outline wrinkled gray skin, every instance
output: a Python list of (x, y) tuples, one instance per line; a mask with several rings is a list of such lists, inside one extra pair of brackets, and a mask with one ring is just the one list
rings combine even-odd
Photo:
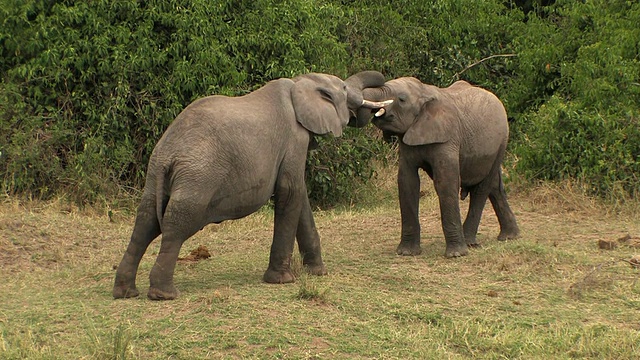
[[(366, 109), (358, 110), (356, 126), (364, 126), (375, 112), (372, 123), (385, 132), (397, 134), (400, 140), (398, 182), (402, 224), (401, 242), (397, 248), (398, 255), (417, 255), (421, 253), (420, 242), (419, 203), (420, 182), (418, 170), (423, 169), (433, 180), (439, 200), (442, 226), (446, 242), (445, 257), (461, 257), (468, 253), (468, 246), (479, 246), (476, 236), (482, 212), (488, 196), (498, 218), (500, 226), (499, 241), (519, 236), (519, 229), (514, 215), (508, 204), (502, 180), (501, 167), (507, 144), (509, 132), (506, 112), (500, 100), (490, 92), (471, 85), (464, 81), (458, 81), (446, 89), (421, 83), (418, 79), (406, 77), (389, 81), (381, 88), (364, 90), (364, 99), (377, 101), (391, 99), (395, 101), (381, 111)], [(465, 223), (461, 222), (458, 191), (462, 200), (470, 193), (470, 204)]]
[(138, 266), (149, 244), (162, 233), (161, 246), (150, 275), (149, 298), (155, 300), (174, 299), (178, 294), (173, 281), (174, 270), (180, 249), (184, 241), (208, 224), (241, 218), (255, 212), (274, 195), (275, 221), (269, 263), (263, 278), (267, 283), (286, 283), (294, 281), (290, 262), (296, 237), (306, 270), (311, 274), (323, 275), (327, 272), (322, 260), (319, 236), (315, 226), (304, 180), (307, 150), (315, 135), (332, 133), (339, 137), (350, 118), (350, 112), (362, 105), (362, 87), (384, 85), (384, 77), (378, 72), (365, 72), (353, 76), (345, 82), (334, 76), (322, 74), (309, 74), (290, 79), (278, 79), (249, 94), (239, 97), (209, 96), (193, 102), (180, 113), (156, 145), (149, 161), (145, 187), (137, 213), (131, 240), (117, 269), (113, 291), (113, 298), (135, 297), (139, 294), (135, 282)]

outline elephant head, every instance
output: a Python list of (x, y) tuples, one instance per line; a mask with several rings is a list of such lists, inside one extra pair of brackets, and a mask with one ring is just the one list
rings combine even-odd
[(453, 128), (456, 123), (455, 119), (457, 112), (448, 100), (442, 101), (441, 97), (444, 96), (436, 86), (424, 84), (414, 77), (403, 77), (386, 82), (384, 86), (377, 88), (364, 90), (364, 97), (368, 100), (378, 102), (387, 99), (393, 99), (393, 104), (372, 110), (360, 108), (357, 113), (357, 123), (365, 124), (370, 121), (376, 126), (385, 132), (399, 135), (403, 142), (408, 145), (419, 145), (441, 143), (449, 141), (455, 132)]
[(296, 120), (304, 127), (312, 133), (320, 135), (331, 133), (336, 136), (341, 136), (343, 127), (349, 122), (349, 112), (347, 106), (347, 91), (346, 86), (343, 81), (336, 77), (330, 75), (310, 73), (296, 77), (291, 80), (295, 83), (291, 89), (291, 96), (292, 102), (296, 115)]
[(384, 107), (387, 103), (367, 101), (363, 99), (362, 90), (369, 87), (376, 87), (384, 84), (384, 77), (377, 71), (364, 71), (352, 76), (344, 82), (335, 76), (312, 73), (301, 75), (293, 79), (294, 85), (291, 91), (292, 102), (296, 112), (296, 120), (312, 133), (320, 135), (331, 133), (335, 136), (341, 136), (342, 130), (349, 122), (359, 107), (370, 109)]

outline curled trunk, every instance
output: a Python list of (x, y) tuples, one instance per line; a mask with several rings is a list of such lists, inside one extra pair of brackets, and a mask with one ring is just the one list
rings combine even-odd
[(362, 71), (351, 76), (345, 80), (347, 86), (348, 92), (347, 104), (351, 114), (349, 125), (350, 126), (360, 127), (356, 125), (356, 113), (363, 105), (363, 90), (370, 88), (377, 88), (383, 86), (385, 82), (384, 76), (380, 72), (374, 71)]
[(358, 108), (362, 105), (363, 97), (363, 90), (369, 88), (375, 88), (383, 86), (385, 82), (384, 76), (380, 73), (376, 71), (362, 71), (351, 76), (345, 80), (348, 88), (348, 105), (350, 109), (354, 110)]
[[(367, 125), (371, 120), (373, 116), (380, 108), (369, 108), (362, 106), (355, 111), (355, 116), (351, 115), (349, 122), (349, 126), (358, 127), (362, 127)], [(377, 102), (382, 102), (387, 101), (393, 97), (386, 94), (384, 88), (380, 86), (381, 87), (369, 88), (364, 89), (362, 93), (364, 100), (368, 101)]]

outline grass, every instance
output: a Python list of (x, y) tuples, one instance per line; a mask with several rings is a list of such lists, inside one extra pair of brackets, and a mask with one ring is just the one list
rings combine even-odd
[(400, 216), (393, 194), (393, 175), (381, 174), (381, 193), (372, 195), (368, 207), (315, 212), (329, 275), (321, 278), (300, 273), (299, 257), (295, 259), (298, 282), (285, 285), (271, 285), (260, 282), (267, 265), (273, 217), (266, 209), (241, 220), (208, 226), (185, 243), (181, 257), (203, 244), (213, 256), (203, 261), (178, 263), (175, 278), (181, 296), (173, 302), (152, 302), (145, 298), (149, 272), (159, 248), (159, 241), (152, 243), (141, 264), (137, 283), (143, 294), (140, 298), (116, 301), (110, 297), (115, 269), (126, 246), (133, 223), (132, 214), (124, 209), (104, 211), (78, 210), (61, 202), (39, 203), (4, 199), (0, 208), (0, 347), (1, 359), (242, 359), (246, 358), (327, 359), (513, 359), (566, 358), (631, 359), (640, 357), (640, 271), (624, 261), (640, 251), (624, 244), (612, 250), (599, 250), (597, 240), (614, 240), (625, 235), (640, 236), (637, 204), (630, 204), (628, 209), (610, 208), (568, 186), (543, 185), (528, 191), (512, 189), (511, 201), (522, 230), (522, 239), (504, 242), (495, 241), (499, 228), (489, 206), (482, 220), (478, 238), (484, 246), (459, 259), (445, 260), (437, 204), (430, 182), (424, 181), (421, 208), (423, 255), (402, 258), (393, 254), (399, 238)]

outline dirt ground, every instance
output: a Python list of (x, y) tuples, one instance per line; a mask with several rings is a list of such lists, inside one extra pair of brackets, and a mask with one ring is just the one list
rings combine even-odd
[[(134, 220), (133, 211), (129, 210), (80, 209), (62, 202), (26, 202), (8, 198), (1, 200), (0, 215), (0, 270), (7, 272), (13, 272), (39, 268), (44, 269), (56, 269), (65, 263), (82, 262), (99, 258), (108, 258), (115, 268), (117, 262), (112, 253), (115, 244), (118, 253), (125, 249)], [(629, 255), (622, 259), (634, 263), (640, 255), (640, 210), (640, 204), (631, 202), (622, 207), (614, 207), (580, 194), (575, 188), (567, 184), (547, 186), (510, 195), (510, 201), (524, 236), (534, 235), (540, 241), (578, 241), (585, 246), (603, 251), (627, 248)], [(441, 233), (436, 197), (428, 182), (423, 180), (421, 205), (422, 233), (439, 238)], [(377, 227), (400, 227), (400, 216), (395, 199), (390, 195), (382, 207), (389, 207), (388, 215), (369, 218), (365, 216), (358, 218), (358, 225), (375, 233)], [(215, 250), (187, 241), (182, 250), (181, 262), (185, 263), (209, 258)], [(488, 202), (480, 226), (479, 234), (486, 229), (496, 230), (499, 226)], [(210, 225), (204, 231), (216, 231), (230, 222), (219, 225)], [(462, 216), (466, 211), (467, 201), (461, 202)], [(271, 229), (261, 229), (268, 238)], [(319, 228), (328, 227), (320, 221)]]
[[(132, 341), (125, 349), (134, 358), (371, 358), (385, 352), (404, 358), (472, 358), (485, 353), (487, 358), (553, 358), (570, 356), (578, 358), (628, 358), (637, 351), (640, 272), (640, 206), (632, 202), (616, 207), (585, 196), (568, 185), (544, 186), (524, 191), (510, 186), (510, 201), (522, 232), (521, 239), (497, 242), (498, 224), (489, 204), (485, 209), (477, 237), (483, 246), (458, 259), (445, 259), (437, 199), (428, 180), (424, 182), (421, 201), (422, 255), (414, 257), (395, 256), (402, 221), (393, 189), (368, 206), (314, 212), (329, 276), (299, 278), (295, 285), (269, 286), (260, 280), (267, 265), (273, 227), (273, 213), (265, 208), (244, 219), (208, 226), (184, 243), (176, 269), (176, 283), (181, 295), (172, 302), (150, 302), (144, 295), (160, 241), (153, 241), (141, 263), (137, 286), (143, 295), (136, 299), (113, 300), (111, 294), (115, 270), (127, 246), (134, 221), (132, 209), (93, 208), (79, 209), (61, 201), (25, 202), (7, 198), (0, 200), (0, 304), (0, 359), (4, 344), (15, 354), (33, 354), (35, 358), (113, 358), (114, 344)], [(467, 200), (461, 203), (462, 212), (466, 213)], [(77, 329), (89, 329), (80, 338)], [(98, 357), (101, 351), (112, 355)]]

